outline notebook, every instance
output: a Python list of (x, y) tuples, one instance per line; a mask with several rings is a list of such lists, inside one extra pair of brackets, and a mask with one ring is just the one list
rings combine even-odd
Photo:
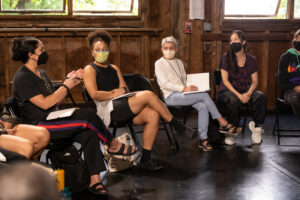
[(125, 94), (124, 94), (118, 97), (113, 98), (112, 100), (116, 100), (121, 98), (128, 97), (132, 96), (136, 94), (136, 92), (130, 92)]
[(193, 85), (197, 87), (198, 89), (198, 91), (184, 92), (182, 93), (185, 94), (190, 94), (194, 93), (205, 92), (210, 90), (209, 79), (209, 73), (207, 72), (205, 73), (199, 73), (191, 74), (187, 74), (187, 86)]
[(64, 118), (72, 116), (74, 112), (78, 109), (80, 108), (68, 108), (70, 109), (66, 109), (50, 112), (47, 117), (46, 120), (51, 120), (55, 119)]

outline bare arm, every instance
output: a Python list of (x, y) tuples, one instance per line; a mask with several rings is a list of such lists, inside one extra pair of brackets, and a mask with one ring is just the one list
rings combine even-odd
[(96, 81), (96, 72), (93, 68), (92, 66), (88, 65), (84, 68), (84, 73), (83, 77), (84, 83), (88, 93), (92, 99), (102, 101), (111, 99), (115, 97), (115, 92), (114, 90), (110, 91), (98, 91), (98, 89)]
[(59, 88), (53, 93), (52, 94), (45, 97), (44, 95), (40, 94), (33, 97), (29, 99), (30, 102), (40, 108), (44, 110), (46, 110), (50, 108), (60, 102), (65, 98), (67, 94), (67, 89), (65, 88), (67, 87), (70, 89), (71, 89), (80, 83), (80, 80), (78, 79), (82, 78), (83, 74), (83, 73), (82, 69), (78, 69), (80, 70), (70, 72), (67, 76), (68, 78), (63, 83), (66, 87), (65, 87), (63, 86), (62, 86)]

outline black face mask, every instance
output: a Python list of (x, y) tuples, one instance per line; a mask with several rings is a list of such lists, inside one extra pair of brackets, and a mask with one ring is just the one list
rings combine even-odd
[(300, 51), (300, 41), (294, 41), (293, 44), (294, 48), (298, 51)]
[(235, 42), (231, 44), (230, 47), (234, 53), (235, 53), (239, 52), (242, 48), (242, 44), (238, 42)]
[(48, 55), (46, 51), (44, 51), (41, 55), (40, 53), (37, 63), (39, 65), (46, 64), (46, 63), (48, 59)]

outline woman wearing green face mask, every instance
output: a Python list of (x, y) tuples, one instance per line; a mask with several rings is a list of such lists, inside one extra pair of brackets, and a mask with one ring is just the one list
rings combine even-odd
[(134, 124), (140, 125), (145, 124), (143, 136), (143, 146), (141, 162), (139, 166), (144, 169), (153, 170), (157, 170), (163, 167), (151, 159), (151, 152), (158, 130), (160, 116), (175, 128), (177, 132), (185, 134), (187, 133), (191, 135), (193, 134), (193, 130), (178, 122), (170, 113), (166, 107), (152, 91), (142, 91), (138, 92), (133, 96), (112, 101), (113, 98), (118, 97), (129, 91), (120, 70), (116, 65), (109, 64), (108, 60), (109, 50), (109, 45), (112, 38), (106, 31), (96, 31), (90, 33), (87, 39), (94, 61), (84, 68), (84, 84), (90, 96), (95, 102), (97, 106), (97, 113), (103, 120), (106, 126), (109, 126), (111, 121), (122, 122), (132, 120)]

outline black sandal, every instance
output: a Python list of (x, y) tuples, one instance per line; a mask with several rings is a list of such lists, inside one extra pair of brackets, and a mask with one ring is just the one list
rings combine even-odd
[[(208, 139), (200, 139), (198, 146), (198, 147), (204, 151), (212, 151), (213, 149), (211, 145), (209, 143)], [(207, 142), (205, 145), (204, 142), (205, 142), (207, 141)]]
[[(104, 187), (103, 183), (99, 182), (100, 183), (97, 183), (88, 188), (88, 190), (92, 193), (97, 195), (108, 196), (108, 190)], [(98, 186), (100, 185), (103, 187), (97, 188), (97, 186)]]
[[(221, 133), (230, 135), (234, 136), (238, 135), (241, 131), (242, 130), (237, 130), (240, 128), (233, 125), (229, 126), (230, 125), (227, 121), (227, 124), (224, 126), (220, 126), (219, 131)], [(232, 129), (233, 129), (231, 133), (230, 130)]]
[(124, 153), (125, 148), (125, 144), (122, 143), (121, 147), (120, 148), (117, 152), (113, 152), (109, 151), (109, 148), (107, 151), (109, 154), (114, 155), (129, 156), (130, 156), (136, 153), (137, 151), (137, 149), (135, 149), (132, 153), (133, 146), (129, 145), (126, 153)]

